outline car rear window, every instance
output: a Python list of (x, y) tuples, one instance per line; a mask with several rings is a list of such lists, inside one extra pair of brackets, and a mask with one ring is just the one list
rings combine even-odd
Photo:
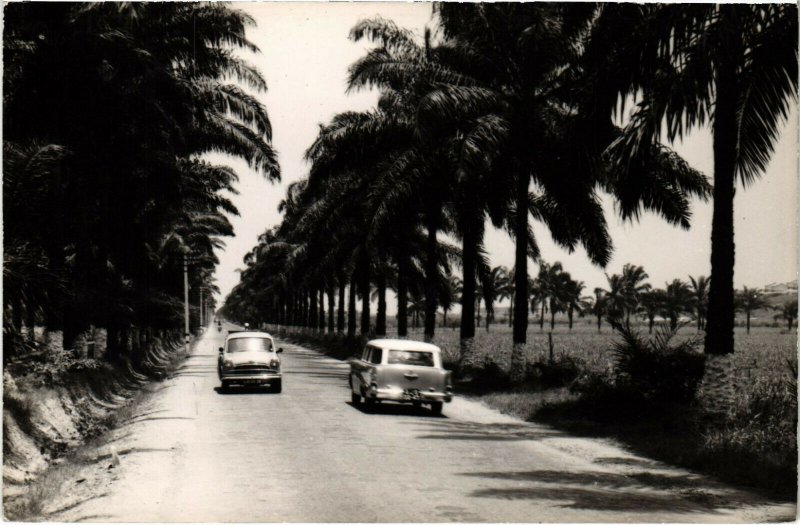
[(419, 366), (434, 366), (433, 352), (419, 351), (410, 351), (390, 350), (388, 360), (388, 364), (397, 364)]
[(230, 353), (240, 352), (263, 351), (271, 351), (272, 345), (270, 339), (262, 338), (239, 338), (235, 339), (228, 340), (228, 347), (227, 351)]

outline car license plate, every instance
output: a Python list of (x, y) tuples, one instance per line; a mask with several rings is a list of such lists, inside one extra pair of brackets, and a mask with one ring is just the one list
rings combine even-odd
[(406, 400), (419, 400), (420, 398), (420, 394), (419, 390), (415, 389), (408, 389), (403, 391), (403, 398)]
[(262, 384), (261, 383), (261, 381), (256, 379), (248, 379), (250, 380), (246, 380), (245, 384), (252, 385)]

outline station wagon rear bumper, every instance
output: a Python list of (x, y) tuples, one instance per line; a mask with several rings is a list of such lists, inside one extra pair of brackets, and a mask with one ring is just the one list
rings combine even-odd
[(405, 402), (411, 403), (416, 401), (424, 403), (427, 402), (451, 402), (453, 397), (452, 393), (440, 392), (435, 392), (420, 390), (417, 397), (408, 395), (407, 392), (399, 388), (379, 388), (375, 389), (373, 384), (373, 388), (366, 390), (365, 397), (381, 401), (386, 400), (386, 401)]

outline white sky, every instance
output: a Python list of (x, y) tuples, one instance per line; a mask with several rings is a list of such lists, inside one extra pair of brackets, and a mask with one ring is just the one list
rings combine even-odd
[[(431, 4), (419, 3), (326, 2), (316, 3), (293, 2), (289, 3), (233, 3), (256, 19), (258, 26), (249, 30), (248, 36), (260, 49), (262, 53), (245, 57), (265, 75), (270, 91), (259, 96), (267, 108), (274, 129), (273, 144), (278, 152), (282, 170), (282, 183), (272, 185), (250, 170), (242, 160), (211, 156), (210, 161), (232, 165), (240, 176), (239, 195), (232, 197), (242, 216), (232, 218), (237, 237), (228, 240), (215, 275), (223, 297), (240, 281), (236, 269), (243, 268), (242, 256), (256, 244), (258, 235), (281, 220), (277, 207), (290, 183), (306, 176), (308, 168), (302, 155), (315, 138), (320, 124), (327, 123), (334, 114), (348, 110), (366, 110), (377, 101), (376, 93), (345, 93), (348, 66), (364, 54), (369, 45), (348, 40), (349, 30), (358, 20), (379, 15), (421, 33), (431, 14)], [(735, 286), (761, 287), (771, 282), (786, 282), (797, 278), (797, 109), (795, 105), (767, 172), (744, 192), (739, 186), (735, 203), (736, 260)], [(553, 244), (545, 227), (533, 225), (546, 262), (560, 261), (575, 279), (584, 280), (587, 292), (606, 284), (605, 273), (618, 273), (627, 262), (642, 265), (649, 274), (651, 284), (662, 288), (667, 280), (710, 274), (711, 203), (695, 202), (691, 231), (680, 230), (652, 215), (645, 215), (638, 224), (623, 223), (615, 217), (612, 202), (606, 199), (606, 214), (615, 248), (611, 263), (603, 270), (592, 265), (581, 248), (571, 255)], [(712, 142), (710, 132), (700, 129), (674, 148), (694, 167), (710, 177), (713, 173)], [(513, 244), (506, 234), (489, 227), (485, 241), (493, 264), (513, 267)], [(535, 274), (537, 266), (529, 262), (529, 272)], [(389, 313), (394, 313), (394, 301), (389, 301)]]

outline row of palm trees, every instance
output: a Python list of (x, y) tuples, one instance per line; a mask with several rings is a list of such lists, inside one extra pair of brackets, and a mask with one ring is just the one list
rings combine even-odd
[(226, 215), (237, 211), (224, 192), (235, 192), (236, 173), (227, 166), (213, 165), (200, 157), (207, 152), (220, 152), (246, 159), (251, 167), (271, 179), (279, 178), (279, 167), (270, 144), (271, 128), (265, 108), (250, 93), (267, 89), (262, 75), (233, 53), (239, 49), (257, 50), (243, 33), (253, 21), (242, 13), (216, 3), (18, 3), (4, 8), (3, 142), (4, 254), (3, 276), (5, 356), (13, 355), (34, 333), (33, 326), (42, 326), (51, 334), (62, 332), (64, 349), (76, 349), (92, 328), (108, 330), (108, 356), (115, 359), (154, 331), (183, 333), (183, 264), (188, 264), (191, 303), (199, 306), (202, 294), (213, 309), (215, 249), (222, 246), (222, 237), (234, 234)]
[[(333, 308), (338, 290), (337, 329), (344, 330), (344, 311), (348, 312), (348, 334), (355, 334), (355, 302), (361, 296), (361, 333), (370, 332), (370, 289), (377, 289), (376, 334), (385, 332), (386, 288), (397, 290), (400, 335), (405, 335), (408, 298), (424, 299), (425, 338), (434, 338), (436, 309), (454, 302), (448, 283), (460, 265), (462, 361), (468, 361), (475, 330), (476, 295), (491, 277), (482, 240), (486, 221), (506, 230), (515, 242), (512, 368), (521, 370), (528, 320), (528, 259), (539, 260), (538, 244), (529, 223), (531, 218), (545, 225), (556, 242), (572, 252), (580, 243), (593, 263), (604, 267), (613, 251), (598, 192), (610, 194), (623, 220), (637, 220), (644, 211), (655, 212), (671, 223), (689, 228), (691, 197), (715, 198), (708, 314), (703, 316), (708, 354), (727, 354), (733, 351), (733, 189), (736, 175), (747, 183), (763, 172), (797, 85), (797, 10), (791, 5), (477, 4), (437, 4), (434, 23), (421, 37), (380, 18), (359, 22), (350, 33), (353, 40), (368, 40), (376, 46), (350, 67), (349, 90), (379, 89), (379, 104), (370, 111), (341, 113), (324, 126), (306, 154), (311, 166), (309, 176), (291, 187), (282, 205), (283, 223), (266, 232), (250, 255), (240, 283), (226, 300), (228, 315), (288, 324), (325, 325), (325, 295), (328, 299), (328, 330), (333, 329)], [(671, 142), (709, 121), (714, 135), (714, 187), (659, 140)], [(632, 96), (635, 110), (624, 128), (614, 122)]]

